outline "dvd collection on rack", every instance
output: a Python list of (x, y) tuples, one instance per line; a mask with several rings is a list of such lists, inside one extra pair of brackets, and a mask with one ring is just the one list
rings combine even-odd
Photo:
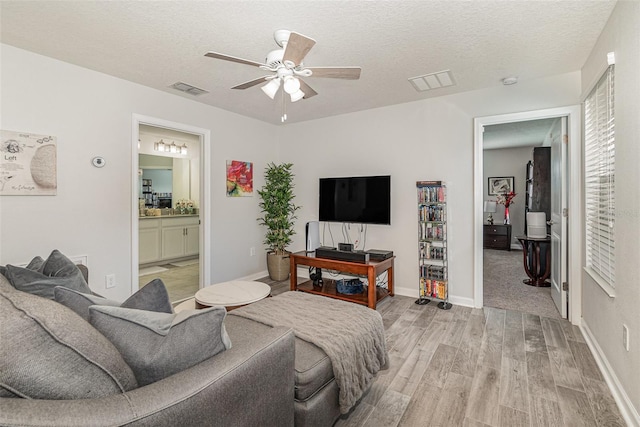
[(423, 204), (426, 203), (436, 203), (445, 201), (445, 196), (444, 187), (440, 186), (426, 186), (422, 187), (419, 187), (419, 203)]
[(446, 287), (447, 289), (446, 283), (447, 282), (422, 278), (420, 280), (420, 297), (425, 298), (431, 297), (432, 298), (437, 298), (443, 300), (447, 300)]
[(420, 259), (427, 259), (442, 260), (446, 259), (446, 251), (444, 247), (441, 242), (420, 242)]
[(420, 225), (420, 239), (423, 240), (429, 239), (430, 240), (444, 240), (445, 235), (446, 231), (446, 224), (441, 224), (426, 222), (422, 222)]

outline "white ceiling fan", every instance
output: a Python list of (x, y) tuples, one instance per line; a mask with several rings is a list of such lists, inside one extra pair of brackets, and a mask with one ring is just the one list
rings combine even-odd
[(269, 52), (264, 63), (244, 59), (210, 51), (204, 55), (209, 57), (258, 67), (273, 74), (263, 76), (232, 87), (232, 89), (246, 89), (267, 82), (261, 89), (273, 100), (282, 83), (284, 92), (290, 95), (292, 102), (309, 98), (318, 94), (312, 88), (303, 81), (300, 77), (317, 77), (347, 79), (359, 79), (361, 72), (361, 67), (305, 67), (302, 61), (309, 51), (315, 45), (316, 41), (301, 34), (285, 30), (277, 30), (274, 34), (275, 41), (281, 48)]

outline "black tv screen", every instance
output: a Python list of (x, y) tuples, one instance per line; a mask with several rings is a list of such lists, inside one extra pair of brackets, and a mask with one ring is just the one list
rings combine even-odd
[(390, 225), (390, 180), (390, 176), (368, 176), (366, 177), (320, 178), (319, 185), (319, 221), (371, 224), (383, 224)]

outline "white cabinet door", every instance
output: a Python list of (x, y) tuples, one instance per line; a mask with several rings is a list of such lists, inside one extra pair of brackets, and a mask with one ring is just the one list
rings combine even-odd
[(152, 228), (148, 229), (139, 229), (139, 264), (143, 264), (160, 260), (161, 256), (160, 249), (160, 232), (159, 228)]
[(162, 259), (178, 258), (184, 256), (184, 239), (185, 227), (181, 226), (175, 227), (162, 227)]
[(197, 255), (199, 252), (199, 225), (193, 225), (185, 227), (185, 256)]

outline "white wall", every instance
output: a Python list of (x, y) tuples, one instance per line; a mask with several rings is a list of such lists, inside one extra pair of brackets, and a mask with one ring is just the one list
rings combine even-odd
[[(70, 256), (88, 255), (91, 288), (109, 298), (124, 300), (131, 292), (131, 212), (138, 207), (132, 205), (132, 114), (139, 114), (211, 130), (212, 140), (208, 151), (211, 168), (212, 212), (205, 213), (212, 224), (211, 280), (218, 281), (249, 275), (266, 269), (266, 262), (259, 249), (256, 257), (249, 257), (249, 247), (261, 248), (263, 231), (256, 220), (259, 214), (256, 197), (240, 199), (225, 197), (225, 161), (230, 158), (253, 161), (259, 171), (268, 162), (276, 160), (277, 127), (186, 99), (5, 45), (1, 45), (2, 129), (55, 135), (57, 139), (58, 190), (56, 196), (0, 196), (0, 264), (28, 262), (35, 254), (45, 257), (55, 248)], [(98, 154), (106, 159), (106, 167), (95, 169), (89, 160)], [(104, 289), (105, 274), (115, 274), (117, 286), (113, 289)], [(259, 175), (255, 184), (258, 189), (264, 181)]]
[[(640, 161), (640, 145), (638, 141), (640, 130), (640, 2), (619, 1), (616, 6), (589, 58), (582, 69), (582, 86), (585, 96), (604, 70), (607, 52), (616, 52), (615, 80), (616, 202), (615, 234), (616, 238), (615, 259), (615, 298), (610, 298), (587, 274), (583, 272), (583, 322), (615, 376), (625, 391), (630, 413), (635, 412), (635, 425), (640, 425), (640, 337), (640, 286), (637, 281), (640, 276), (640, 176), (638, 165)], [(622, 344), (622, 324), (629, 326), (630, 336), (630, 352), (625, 351)]]
[[(513, 200), (514, 204), (510, 205), (510, 216), (512, 227), (512, 244), (520, 248), (520, 244), (515, 236), (526, 234), (524, 228), (526, 197), (526, 165), (528, 161), (532, 160), (532, 153), (533, 147), (528, 147), (508, 148), (492, 150), (484, 150), (483, 155), (483, 169), (484, 177), (483, 188), (484, 200), (496, 201), (496, 196), (488, 196), (488, 177), (503, 177), (514, 176), (514, 190), (517, 195)], [(494, 224), (503, 224), (505, 205), (497, 204), (497, 212), (493, 214), (494, 220)], [(489, 215), (485, 213), (485, 218)]]
[[(452, 302), (473, 305), (473, 117), (484, 116), (577, 104), (579, 100), (580, 74), (575, 72), (550, 78), (521, 82), (515, 86), (495, 88), (464, 93), (295, 124), (290, 124), (280, 129), (280, 160), (295, 163), (297, 203), (303, 206), (299, 215), (293, 249), (300, 250), (304, 248), (304, 225), (306, 221), (317, 219), (318, 199), (318, 178), (329, 176), (388, 174), (392, 175), (392, 226), (369, 226), (366, 247), (393, 250), (396, 256), (395, 284), (398, 294), (418, 296), (418, 254), (416, 198), (415, 182), (419, 180), (442, 180), (447, 182), (450, 206), (449, 247), (450, 294)], [(334, 236), (341, 242), (341, 234), (336, 226)]]

